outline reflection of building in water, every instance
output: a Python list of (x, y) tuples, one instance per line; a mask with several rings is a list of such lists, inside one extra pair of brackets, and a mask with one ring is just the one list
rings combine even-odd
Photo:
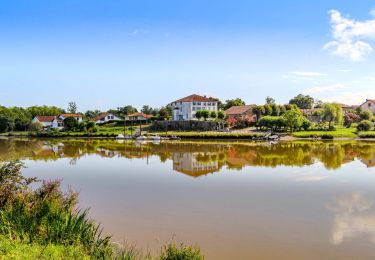
[(331, 240), (333, 244), (338, 245), (346, 241), (361, 237), (364, 235), (368, 235), (372, 242), (375, 243), (375, 211), (373, 207), (373, 200), (366, 198), (362, 193), (354, 192), (349, 196), (339, 197), (334, 200), (332, 204), (326, 207), (334, 214), (334, 222)]
[[(211, 153), (187, 152), (181, 153), (174, 153), (172, 159), (173, 157), (173, 170), (195, 177), (212, 173), (219, 171), (219, 164), (217, 160), (210, 160)], [(216, 155), (213, 152), (212, 155)]]
[(99, 148), (96, 150), (96, 154), (100, 155), (102, 157), (107, 157), (111, 158), (116, 156), (120, 156), (120, 153), (117, 151), (108, 150), (108, 149)]
[(372, 157), (373, 158), (367, 159), (361, 159), (361, 162), (367, 166), (368, 167), (374, 167), (375, 165), (375, 152)]

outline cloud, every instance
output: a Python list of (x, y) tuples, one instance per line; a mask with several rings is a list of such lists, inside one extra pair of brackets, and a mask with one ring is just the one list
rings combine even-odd
[(327, 74), (320, 73), (316, 72), (298, 71), (293, 71), (295, 72), (290, 72), (290, 74), (303, 77), (317, 77), (326, 76)]
[[(346, 58), (352, 61), (360, 61), (365, 59), (373, 50), (372, 46), (368, 42), (362, 41), (365, 39), (370, 39), (375, 38), (375, 17), (374, 19), (361, 22), (356, 20), (343, 17), (339, 11), (335, 10), (332, 10), (329, 12), (331, 20), (331, 31), (333, 40), (325, 44), (323, 48), (329, 51), (332, 55)], [(374, 9), (370, 14), (375, 14)]]
[(357, 91), (349, 91), (343, 92), (337, 95), (323, 97), (319, 97), (322, 101), (327, 102), (333, 102), (344, 103), (350, 105), (359, 105), (363, 103), (366, 99), (374, 99), (375, 97), (375, 90), (371, 90), (363, 91), (359, 90)]
[(340, 69), (336, 71), (346, 73), (348, 72), (352, 72), (352, 70), (348, 69)]
[(345, 89), (348, 87), (343, 84), (339, 83), (337, 84), (322, 86), (318, 86), (307, 89), (304, 90), (304, 92), (311, 94), (321, 93), (322, 92), (335, 91)]

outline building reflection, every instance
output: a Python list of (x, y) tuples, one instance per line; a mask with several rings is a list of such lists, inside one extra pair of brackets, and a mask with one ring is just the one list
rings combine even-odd
[(6, 161), (18, 159), (47, 160), (58, 160), (62, 158), (77, 159), (73, 162), (85, 155), (94, 155), (109, 158), (141, 159), (153, 157), (159, 158), (160, 162), (172, 161), (174, 171), (194, 177), (202, 176), (220, 171), (224, 168), (240, 170), (247, 166), (258, 167), (271, 167), (286, 166), (301, 167), (320, 162), (328, 169), (337, 169), (344, 165), (354, 161), (358, 161), (369, 167), (375, 166), (375, 142), (346, 141), (324, 142), (319, 141), (315, 142), (306, 141), (290, 142), (282, 142), (273, 145), (263, 142), (200, 142), (184, 141), (178, 142), (144, 143), (128, 142), (120, 143), (114, 140), (52, 140), (0, 139), (0, 161)]

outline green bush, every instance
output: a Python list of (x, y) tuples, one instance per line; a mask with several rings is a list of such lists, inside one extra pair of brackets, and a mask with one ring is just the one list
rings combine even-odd
[(329, 140), (334, 139), (334, 136), (331, 134), (323, 134), (321, 137), (321, 139), (324, 139)]
[(362, 120), (357, 126), (357, 130), (360, 131), (369, 131), (373, 128), (374, 124), (371, 121), (367, 120)]
[(191, 247), (192, 246), (184, 246), (182, 243), (179, 247), (174, 244), (169, 244), (169, 245), (165, 247), (163, 251), (161, 253), (160, 260), (202, 260), (205, 258), (201, 254), (199, 249)]

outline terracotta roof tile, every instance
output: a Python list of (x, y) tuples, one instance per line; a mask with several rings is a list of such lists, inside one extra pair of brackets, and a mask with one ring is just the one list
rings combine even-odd
[(56, 116), (35, 116), (35, 118), (37, 118), (39, 122), (52, 122), (55, 118), (56, 120)]
[(227, 115), (238, 115), (243, 114), (249, 111), (254, 105), (246, 105), (242, 106), (233, 106), (225, 111)]
[(212, 98), (208, 98), (204, 96), (200, 96), (195, 94), (188, 96), (181, 99), (174, 101), (177, 102), (216, 102), (218, 101)]

